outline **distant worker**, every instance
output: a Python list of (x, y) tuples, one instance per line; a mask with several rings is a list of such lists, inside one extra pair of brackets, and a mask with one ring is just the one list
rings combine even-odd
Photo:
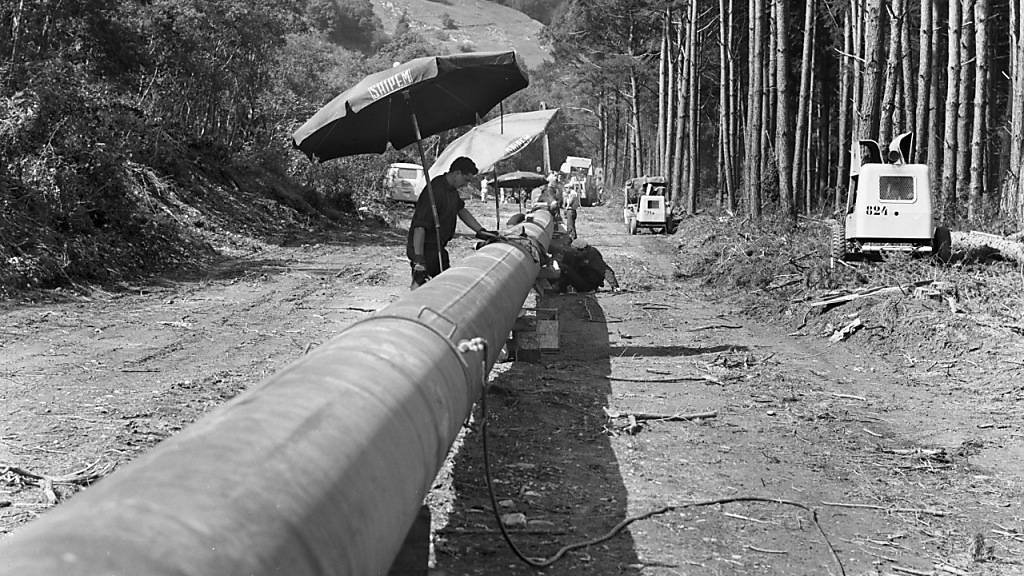
[(492, 182), (486, 178), (482, 178), (480, 185), (480, 201), (486, 201), (488, 194), (491, 190), (492, 186)]
[(568, 187), (568, 192), (565, 197), (565, 217), (567, 234), (571, 239), (576, 240), (577, 236), (576, 226), (578, 211), (580, 207), (580, 186), (575, 184)]
[(554, 216), (555, 228), (558, 229), (562, 222), (561, 210), (563, 205), (563, 192), (557, 172), (552, 171), (547, 177), (548, 184), (543, 189), (538, 200), (545, 205)]
[[(451, 266), (446, 246), (453, 237), (456, 229), (456, 216), (475, 232), (478, 239), (487, 240), (497, 237), (496, 233), (485, 230), (465, 207), (465, 202), (460, 196), (458, 190), (470, 182), (479, 173), (475, 164), (469, 157), (459, 157), (453, 161), (448, 172), (433, 178), (431, 183), (437, 216), (436, 221), (426, 189), (420, 194), (416, 204), (407, 238), (407, 254), (412, 270), (412, 284), (410, 289), (415, 289)], [(440, 244), (439, 246), (435, 223), (439, 222)]]
[(560, 273), (558, 284), (559, 292), (565, 292), (571, 287), (577, 292), (594, 292), (606, 282), (613, 291), (620, 289), (615, 273), (606, 262), (598, 249), (590, 245), (585, 239), (575, 239), (568, 248), (556, 256), (559, 265)]

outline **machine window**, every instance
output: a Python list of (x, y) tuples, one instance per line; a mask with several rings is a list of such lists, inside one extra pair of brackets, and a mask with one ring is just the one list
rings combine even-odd
[(879, 199), (883, 201), (912, 201), (915, 197), (914, 177), (910, 176), (881, 176), (879, 182)]

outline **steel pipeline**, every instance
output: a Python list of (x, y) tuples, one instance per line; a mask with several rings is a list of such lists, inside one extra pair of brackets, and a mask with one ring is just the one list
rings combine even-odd
[(385, 575), (453, 441), (480, 393), (482, 359), (479, 351), (459, 352), (459, 342), (480, 336), (490, 343), (485, 369), (490, 370), (540, 269), (536, 257), (548, 247), (553, 229), (550, 213), (533, 212), (527, 222), (503, 232), (509, 241), (487, 245), (417, 290), (345, 330), (318, 349), (219, 408), (118, 471), (0, 541), (0, 576), (146, 576)]

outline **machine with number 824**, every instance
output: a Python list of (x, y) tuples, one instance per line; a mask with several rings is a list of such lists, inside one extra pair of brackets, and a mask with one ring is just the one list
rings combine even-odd
[(880, 146), (874, 140), (861, 140), (854, 150), (851, 168), (850, 190), (847, 200), (845, 217), (830, 222), (831, 230), (831, 256), (837, 260), (845, 260), (854, 255), (877, 254), (888, 252), (908, 252), (913, 254), (930, 255), (945, 263), (950, 259), (951, 238), (950, 231), (944, 226), (933, 226), (931, 187), (928, 165), (910, 163), (914, 141), (913, 134), (908, 132), (894, 138), (884, 159)]

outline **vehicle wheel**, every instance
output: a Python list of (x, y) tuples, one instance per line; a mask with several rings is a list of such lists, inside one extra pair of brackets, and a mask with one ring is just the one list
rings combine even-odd
[(829, 224), (831, 232), (831, 257), (835, 260), (843, 261), (846, 257), (846, 242), (844, 226), (842, 222), (835, 220), (830, 220)]
[(637, 222), (635, 218), (628, 221), (627, 226), (627, 230), (630, 235), (634, 235), (637, 234)]
[(946, 226), (939, 226), (935, 229), (932, 241), (932, 254), (938, 261), (945, 264), (950, 262), (951, 258), (951, 232)]

